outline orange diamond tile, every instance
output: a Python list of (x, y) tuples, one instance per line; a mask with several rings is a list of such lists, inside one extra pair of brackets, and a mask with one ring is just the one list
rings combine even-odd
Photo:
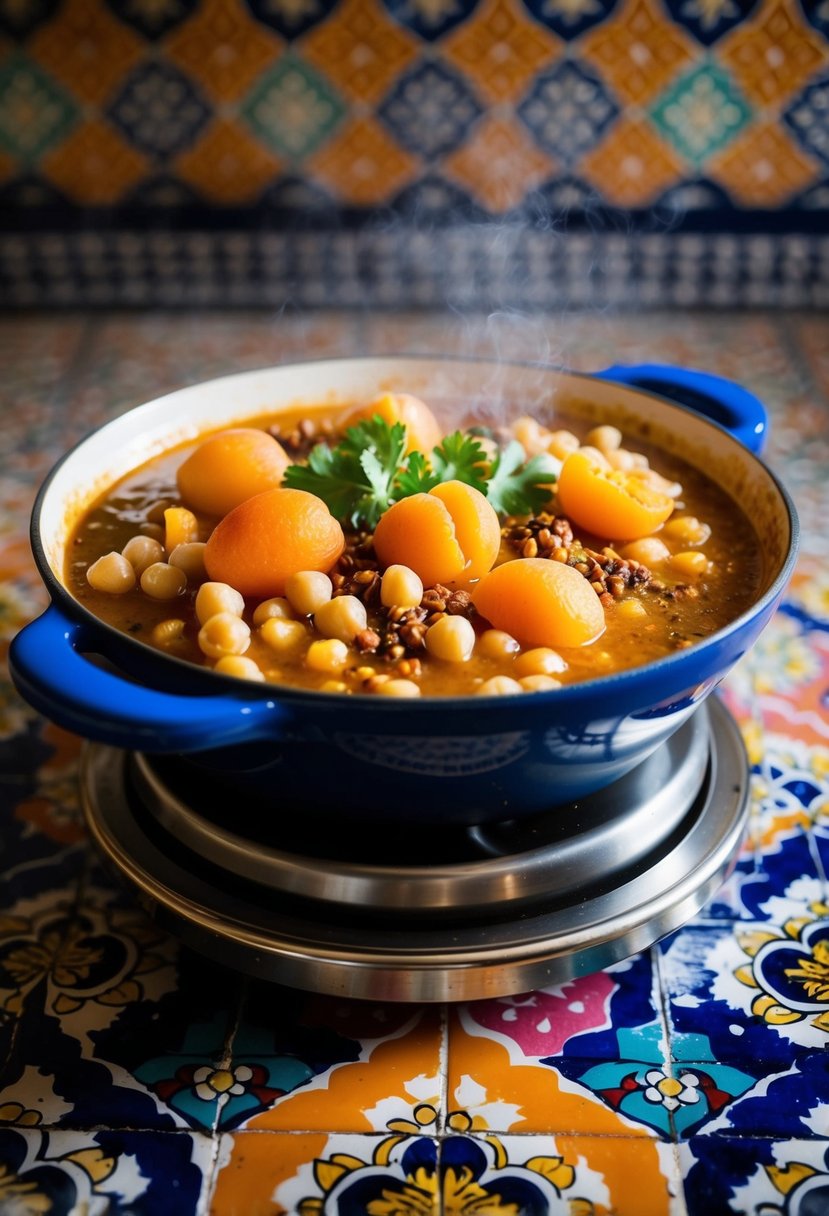
[(233, 100), (244, 94), (259, 74), (279, 56), (282, 44), (276, 35), (266, 30), (251, 18), (241, 0), (203, 0), (193, 17), (172, 33), (166, 45), (168, 56), (191, 75), (214, 97), (220, 100)]
[(148, 165), (146, 158), (134, 149), (104, 122), (96, 119), (83, 124), (52, 152), (47, 154), (41, 162), (42, 171), (59, 189), (76, 202), (94, 205), (107, 205), (117, 202), (145, 175)]
[(196, 189), (208, 201), (225, 205), (246, 203), (257, 198), (278, 173), (280, 166), (278, 159), (254, 140), (245, 130), (232, 121), (219, 118), (199, 141), (176, 160), (176, 174)]
[(720, 51), (719, 59), (731, 68), (747, 96), (761, 104), (777, 102), (795, 93), (808, 77), (826, 61), (826, 44), (800, 17), (795, 0), (773, 0), (760, 8), (758, 20), (746, 20), (729, 37)]
[(101, 0), (67, 0), (54, 19), (35, 33), (28, 45), (28, 51), (37, 63), (86, 102), (102, 103), (139, 58), (144, 48), (143, 40), (112, 16)]
[(606, 200), (621, 207), (637, 207), (647, 205), (683, 175), (683, 163), (666, 144), (661, 141), (645, 121), (624, 117), (613, 129), (608, 138), (597, 148), (585, 157), (581, 165), (582, 175), (595, 185)]
[(708, 168), (712, 177), (724, 186), (739, 204), (750, 207), (775, 207), (781, 205), (792, 195), (804, 189), (818, 178), (819, 174), (814, 164), (774, 122), (768, 122), (751, 129), (729, 146), (728, 150), (712, 160)]
[(657, 95), (662, 89), (692, 57), (692, 48), (688, 39), (654, 5), (651, 0), (631, 0), (625, 8), (584, 40), (583, 55), (599, 68), (605, 80), (623, 101), (630, 103), (645, 103)]
[(359, 206), (369, 206), (383, 202), (400, 190), (412, 177), (416, 168), (416, 160), (402, 151), (373, 119), (359, 119), (348, 124), (341, 134), (308, 162), (311, 173), (343, 203)]
[(523, 92), (535, 74), (554, 59), (561, 44), (554, 36), (529, 19), (520, 4), (512, 0), (485, 0), (471, 19), (464, 24), (460, 31), (446, 39), (443, 45), (444, 55), (467, 75), (481, 94), (496, 101), (515, 99)]
[(416, 42), (413, 36), (392, 22), (378, 0), (343, 0), (328, 20), (313, 30), (303, 42), (303, 55), (346, 93), (362, 100), (376, 100), (384, 93), (416, 53)]
[(514, 122), (498, 118), (488, 117), (477, 127), (473, 137), (464, 147), (446, 159), (444, 165), (447, 172), (490, 211), (500, 213), (519, 205), (529, 191), (551, 175), (555, 168), (555, 162), (537, 148), (521, 127)]

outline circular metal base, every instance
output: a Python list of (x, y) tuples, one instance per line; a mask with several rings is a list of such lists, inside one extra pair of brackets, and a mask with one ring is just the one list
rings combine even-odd
[[(518, 993), (590, 973), (641, 950), (687, 921), (705, 904), (730, 871), (744, 833), (748, 810), (748, 765), (738, 729), (725, 707), (713, 697), (643, 767), (637, 779), (648, 815), (636, 804), (604, 823), (579, 814), (569, 835), (526, 847), (539, 826), (511, 825), (504, 836), (518, 840), (515, 854), (468, 829), (474, 855), (447, 865), (392, 865), (388, 862), (333, 864), (271, 848), (262, 868), (250, 874), (250, 857), (263, 850), (261, 844), (240, 849), (240, 836), (193, 825), (193, 811), (180, 815), (149, 767), (127, 753), (97, 744), (86, 745), (82, 768), (82, 796), (89, 827), (103, 853), (136, 890), (155, 920), (194, 949), (232, 967), (288, 985), (362, 999), (412, 1001), (465, 1000)], [(663, 804), (656, 795), (676, 771), (683, 771), (687, 798)], [(405, 900), (390, 897), (396, 883), (403, 885)], [(439, 828), (430, 838), (436, 855), (440, 850)], [(686, 788), (692, 772), (697, 772), (698, 785)], [(578, 887), (566, 877), (576, 867)], [(302, 884), (303, 860), (310, 878)]]

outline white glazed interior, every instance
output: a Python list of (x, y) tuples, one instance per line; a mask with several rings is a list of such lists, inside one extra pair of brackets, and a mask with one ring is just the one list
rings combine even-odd
[(460, 402), (483, 421), (499, 420), (510, 402), (515, 413), (541, 413), (547, 418), (552, 407), (580, 415), (589, 425), (597, 420), (616, 422), (627, 436), (647, 437), (676, 452), (714, 478), (738, 501), (762, 536), (765, 556), (764, 593), (778, 576), (791, 545), (791, 524), (784, 498), (769, 471), (739, 443), (699, 416), (648, 394), (548, 368), (503, 363), (432, 358), (372, 357), (288, 365), (235, 375), (182, 389), (129, 411), (89, 436), (57, 467), (40, 507), (39, 531), (45, 557), (54, 576), (62, 583), (67, 539), (80, 514), (112, 484), (154, 456), (203, 432), (259, 414), (305, 405), (344, 405), (367, 400), (384, 390), (408, 391), (423, 397), (441, 414), (442, 404)]

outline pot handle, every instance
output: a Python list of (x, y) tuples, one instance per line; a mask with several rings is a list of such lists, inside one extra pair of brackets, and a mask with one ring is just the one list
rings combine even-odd
[(204, 698), (148, 689), (91, 662), (82, 652), (88, 648), (84, 627), (68, 618), (54, 602), (42, 615), (23, 628), (12, 641), (9, 653), (10, 672), (18, 690), (34, 708), (64, 728), (95, 740), (125, 748), (159, 752), (196, 751), (280, 735), (286, 714), (274, 701), (213, 694)]
[(613, 381), (659, 394), (718, 423), (754, 453), (761, 452), (767, 435), (768, 419), (765, 408), (758, 398), (741, 386), (727, 379), (707, 372), (659, 364), (614, 365), (594, 374), (599, 378)]

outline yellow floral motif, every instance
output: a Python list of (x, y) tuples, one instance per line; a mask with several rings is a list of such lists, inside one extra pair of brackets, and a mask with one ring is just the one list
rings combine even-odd
[[(539, 1175), (561, 1195), (572, 1187), (576, 1179), (576, 1171), (559, 1156), (536, 1156), (519, 1165), (510, 1162), (506, 1148), (496, 1135), (487, 1135), (474, 1143), (487, 1145), (489, 1164), (483, 1176), (470, 1164), (449, 1165), (440, 1175), (423, 1165), (418, 1165), (404, 1177), (379, 1183), (379, 1194), (364, 1199), (366, 1216), (435, 1216), (439, 1210), (444, 1216), (521, 1216), (521, 1205), (503, 1199), (498, 1190), (498, 1172), (513, 1168), (526, 1179), (527, 1173)], [(349, 1175), (371, 1167), (388, 1166), (396, 1148), (436, 1120), (437, 1111), (426, 1103), (417, 1108), (413, 1119), (395, 1119), (386, 1124), (390, 1131), (404, 1133), (387, 1136), (377, 1145), (370, 1162), (347, 1153), (334, 1153), (328, 1158), (315, 1160), (313, 1168), (314, 1179), (324, 1196), (307, 1196), (297, 1205), (298, 1216), (321, 1216), (328, 1195)], [(596, 1216), (594, 1206), (589, 1200), (567, 1196), (571, 1216)], [(465, 1111), (454, 1111), (447, 1123), (456, 1132), (468, 1130), (472, 1123)]]
[(4, 1165), (0, 1163), (0, 1212), (14, 1212), (16, 1216), (35, 1216), (35, 1214), (48, 1213), (52, 1208), (52, 1201), (45, 1195), (37, 1193), (37, 1183), (22, 1181)]
[(792, 978), (801, 980), (805, 992), (812, 999), (822, 1002), (829, 1002), (829, 942), (819, 942), (814, 946), (812, 959), (806, 961), (799, 967), (785, 970), (785, 975)]

